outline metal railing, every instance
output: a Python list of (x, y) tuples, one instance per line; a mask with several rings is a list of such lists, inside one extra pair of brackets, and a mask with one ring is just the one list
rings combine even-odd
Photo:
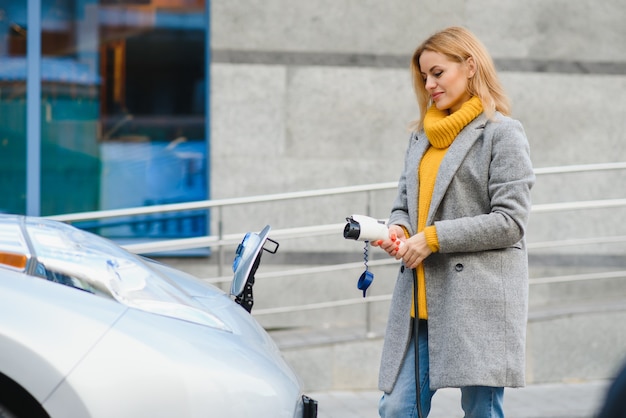
[[(284, 201), (315, 197), (322, 197), (360, 193), (366, 193), (366, 206), (363, 213), (369, 214), (371, 199), (374, 192), (397, 189), (397, 182), (388, 182), (355, 186), (237, 198), (198, 201), (194, 202), (161, 205), (50, 216), (48, 218), (68, 223), (171, 212), (212, 209), (212, 216), (217, 216), (218, 234), (191, 238), (173, 239), (123, 245), (129, 251), (140, 254), (149, 254), (201, 248), (217, 248), (219, 257), (217, 277), (202, 278), (207, 282), (217, 284), (230, 281), (232, 277), (223, 275), (224, 256), (223, 247), (233, 246), (239, 243), (246, 231), (235, 234), (223, 234), (223, 209), (227, 207), (269, 202)], [(380, 295), (293, 306), (258, 309), (254, 312), (255, 316), (321, 309), (360, 304), (367, 304), (368, 312), (366, 329), (370, 332), (369, 305), (373, 303), (390, 300), (392, 295)], [(626, 198), (538, 204), (532, 206), (532, 213), (546, 213), (576, 210), (626, 207)], [(286, 239), (341, 234), (344, 223), (271, 230), (273, 239)], [(362, 268), (363, 263), (346, 263), (326, 266), (311, 267), (266, 273), (258, 272), (255, 277), (265, 279), (285, 277), (304, 277), (304, 275)], [(543, 175), (620, 170), (626, 170), (626, 162), (540, 168), (535, 170), (535, 174), (539, 176)], [(573, 246), (606, 243), (626, 243), (626, 236), (605, 236), (599, 237), (528, 243), (529, 250), (549, 248), (556, 246)], [(623, 277), (626, 273), (621, 271), (592, 275), (550, 277), (531, 280), (531, 284), (583, 280), (591, 280), (595, 278)], [(373, 260), (368, 263), (370, 267), (387, 265), (398, 263), (394, 258), (384, 260)]]
[[(70, 223), (91, 220), (105, 219), (162, 213), (210, 209), (217, 209), (218, 234), (201, 237), (164, 240), (124, 245), (126, 249), (139, 254), (209, 247), (221, 247), (237, 243), (243, 234), (223, 235), (223, 209), (227, 207), (325, 196), (366, 193), (367, 199), (364, 213), (368, 215), (372, 192), (397, 189), (397, 182), (381, 183), (295, 192), (236, 198), (209, 200), (118, 209), (49, 216), (49, 219)], [(532, 205), (532, 213), (544, 213), (571, 210), (607, 208), (626, 206), (626, 198), (622, 199), (610, 199), (566, 202)], [(550, 167), (534, 169), (536, 175), (574, 173), (595, 171), (626, 170), (626, 162)], [(334, 234), (339, 227), (343, 228), (343, 224), (324, 225), (276, 230), (272, 230), (272, 235), (281, 238), (291, 238)]]

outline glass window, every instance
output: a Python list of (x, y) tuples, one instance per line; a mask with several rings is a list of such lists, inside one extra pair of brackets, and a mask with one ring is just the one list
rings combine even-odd
[(21, 2), (6, 0), (0, 0), (0, 192), (2, 196), (0, 200), (0, 212), (11, 213), (24, 213), (26, 209), (26, 38), (27, 32), (26, 25), (27, 19), (26, 2)]
[[(205, 129), (205, 0), (41, 0), (42, 89), (41, 106), (41, 215), (48, 215), (192, 201), (207, 199), (207, 133)], [(0, 56), (4, 63), (0, 69), (0, 137), (2, 177), (0, 191), (4, 195), (2, 211), (24, 213), (25, 175), (25, 94), (26, 2), (0, 0), (2, 41)], [(110, 237), (123, 240), (138, 237), (171, 237), (194, 236), (206, 233), (205, 212), (195, 212), (78, 225)]]
[[(204, 1), (192, 0), (171, 0), (135, 1), (133, 5), (101, 0), (100, 11), (99, 35), (101, 39), (99, 52), (101, 83), (101, 174), (100, 207), (104, 209), (183, 202), (207, 198), (205, 110), (205, 42)], [(108, 231), (115, 234), (168, 237), (206, 234), (205, 215), (197, 213), (171, 214), (147, 217)]]

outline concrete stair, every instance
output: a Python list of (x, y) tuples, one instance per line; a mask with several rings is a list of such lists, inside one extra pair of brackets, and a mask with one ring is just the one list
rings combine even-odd
[[(611, 378), (626, 358), (626, 272), (614, 273), (594, 271), (587, 277), (577, 275), (578, 281), (566, 276), (554, 276), (547, 279), (531, 280), (529, 315), (527, 334), (527, 383), (567, 382)], [(361, 313), (341, 313), (339, 308), (332, 313), (343, 320), (333, 325), (324, 320), (328, 312), (308, 312), (308, 326), (298, 320), (298, 326), (283, 328), (268, 328), (286, 359), (296, 371), (309, 391), (376, 389), (384, 329), (383, 310), (388, 309), (388, 303), (376, 303), (370, 310), (377, 312), (377, 320), (372, 322), (367, 330), (362, 321), (346, 325), (345, 316), (363, 317), (363, 305), (343, 308), (343, 312), (357, 311)], [(320, 320), (326, 325), (316, 327)]]

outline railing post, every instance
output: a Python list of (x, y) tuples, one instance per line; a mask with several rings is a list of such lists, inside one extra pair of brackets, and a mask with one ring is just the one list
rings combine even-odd
[[(371, 302), (368, 300), (365, 301), (366, 332), (366, 337), (372, 337), (372, 326), (371, 322), (372, 322), (371, 318), (372, 314)], [(366, 205), (365, 212), (367, 216), (371, 216), (371, 200), (372, 192), (368, 190), (366, 193)], [(369, 246), (369, 242), (365, 242), (366, 247), (365, 251), (369, 252), (370, 248)]]
[(366, 336), (367, 338), (371, 338), (375, 336), (375, 335), (372, 328), (372, 302), (368, 300), (367, 299), (365, 303), (366, 307)]
[(218, 212), (218, 274), (221, 278), (223, 275), (224, 251), (222, 243), (223, 239), (223, 206), (217, 206)]

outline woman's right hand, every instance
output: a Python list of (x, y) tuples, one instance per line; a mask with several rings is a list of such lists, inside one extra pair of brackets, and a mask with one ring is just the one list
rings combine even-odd
[(379, 247), (385, 251), (391, 256), (395, 256), (405, 238), (404, 230), (398, 225), (391, 225), (388, 227), (389, 231), (389, 238), (385, 240), (372, 241), (371, 245), (375, 247)]

